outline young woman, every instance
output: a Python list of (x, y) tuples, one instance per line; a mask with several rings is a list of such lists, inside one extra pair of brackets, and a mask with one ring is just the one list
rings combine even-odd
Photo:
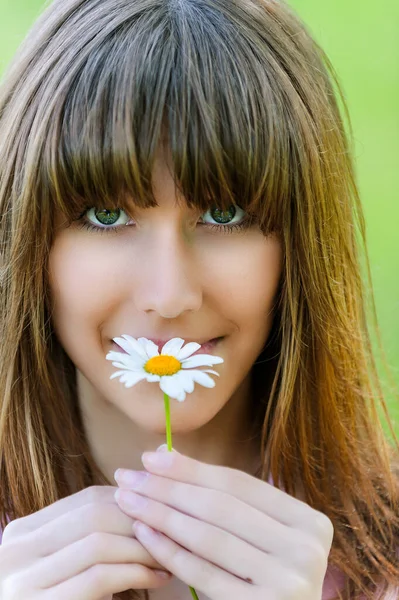
[[(371, 348), (361, 267), (360, 247), (367, 261), (364, 219), (354, 176), (349, 143), (338, 107), (339, 89), (329, 61), (291, 10), (278, 0), (55, 0), (35, 25), (6, 75), (0, 97), (0, 245), (1, 249), (0, 380), (0, 516), (4, 532), (0, 555), (0, 599), (103, 600), (113, 598), (187, 599), (192, 585), (202, 600), (310, 600), (398, 598), (399, 494), (399, 443), (392, 447), (384, 437), (376, 408), (383, 408), (392, 431)], [(110, 377), (115, 370), (105, 357), (122, 334), (151, 339), (158, 346), (175, 337), (204, 344), (207, 352), (223, 358), (215, 388), (197, 387), (184, 402), (171, 401), (174, 453), (153, 452), (165, 439), (164, 407), (159, 387), (144, 381), (129, 389)]]

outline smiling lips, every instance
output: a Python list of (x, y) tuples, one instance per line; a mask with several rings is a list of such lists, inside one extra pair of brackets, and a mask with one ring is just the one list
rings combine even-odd
[[(222, 338), (214, 338), (202, 344), (200, 348), (194, 353), (191, 355), (193, 356), (197, 354), (208, 354), (214, 349), (216, 345)], [(158, 350), (160, 353), (167, 340), (160, 340), (158, 339), (146, 338), (158, 345)], [(113, 342), (113, 346), (115, 350), (122, 353), (126, 353), (119, 345)]]

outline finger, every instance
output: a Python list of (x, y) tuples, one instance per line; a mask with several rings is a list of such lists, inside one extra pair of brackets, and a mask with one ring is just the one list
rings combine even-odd
[(145, 452), (142, 456), (143, 465), (149, 472), (183, 482), (225, 492), (268, 515), (273, 519), (286, 526), (310, 533), (314, 532), (315, 535), (328, 549), (331, 545), (334, 532), (332, 524), (326, 515), (314, 509), (307, 504), (274, 487), (268, 483), (239, 470), (220, 466), (206, 464), (176, 452)]
[[(113, 498), (113, 503), (106, 504), (92, 503), (86, 504), (75, 510), (68, 512), (25, 535), (23, 544), (18, 543), (18, 554), (15, 559), (21, 564), (25, 564), (28, 557), (30, 561), (34, 557), (44, 557), (49, 556), (94, 533), (108, 533), (133, 538), (134, 534), (132, 529), (133, 519), (124, 513)], [(143, 547), (140, 557), (142, 563), (150, 567), (157, 568), (161, 566), (149, 554)]]
[[(306, 589), (307, 582), (302, 573), (296, 573), (282, 564), (275, 561), (271, 557), (267, 557), (264, 564), (265, 584), (257, 587), (250, 578), (244, 580), (237, 578), (214, 565), (190, 552), (160, 532), (149, 527), (140, 521), (135, 521), (134, 528), (138, 539), (159, 562), (165, 568), (182, 581), (202, 592), (214, 600), (224, 600), (232, 598), (274, 598), (276, 590), (280, 590), (283, 598), (306, 598), (306, 594), (300, 591)], [(260, 592), (255, 595), (254, 590)]]
[(71, 598), (90, 600), (98, 600), (99, 597), (116, 594), (124, 591), (128, 589), (154, 589), (162, 587), (171, 580), (171, 576), (162, 577), (154, 571), (142, 565), (136, 564), (129, 565), (117, 564), (113, 565), (107, 564), (98, 564), (68, 580), (52, 588), (40, 592), (40, 600), (71, 600)]
[[(51, 588), (98, 564), (141, 564), (145, 565), (145, 556), (150, 556), (148, 551), (144, 549), (141, 543), (135, 539), (107, 533), (100, 533), (96, 532), (66, 547), (52, 555), (41, 559), (35, 563), (31, 584), (35, 588)], [(151, 563), (160, 567), (155, 560), (151, 558)]]
[(153, 530), (140, 522), (135, 522), (135, 528), (136, 536), (154, 557), (169, 571), (189, 586), (193, 587), (213, 600), (224, 600), (228, 598), (244, 598), (250, 584), (242, 581), (205, 560), (193, 554), (161, 533)]
[(3, 533), (3, 543), (8, 543), (8, 541), (16, 539), (24, 535), (28, 532), (33, 531), (68, 512), (76, 509), (89, 503), (115, 503), (114, 494), (117, 488), (113, 486), (91, 486), (77, 493), (59, 500), (52, 504), (30, 515), (11, 521), (7, 526)]
[[(256, 585), (264, 582), (263, 576), (266, 554), (255, 548), (244, 541), (219, 528), (181, 513), (161, 503), (136, 495), (132, 492), (126, 491), (117, 493), (122, 509), (127, 511), (141, 521), (161, 532), (191, 552), (242, 579), (250, 578)], [(130, 502), (135, 500), (145, 501), (147, 505), (143, 508), (133, 506)]]
[[(257, 549), (286, 559), (290, 552), (294, 547), (300, 551), (305, 540), (302, 532), (288, 527), (240, 500), (226, 493), (185, 483), (148, 473), (119, 470), (117, 478), (120, 489), (133, 489), (141, 495), (163, 503), (201, 521), (222, 529), (247, 542)], [(137, 475), (137, 484), (133, 485), (133, 475)], [(128, 509), (127, 514), (134, 516)], [(154, 528), (159, 529), (155, 522)], [(123, 510), (123, 505), (118, 502)]]

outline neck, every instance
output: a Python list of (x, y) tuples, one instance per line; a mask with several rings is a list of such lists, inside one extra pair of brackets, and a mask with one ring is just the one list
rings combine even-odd
[[(85, 431), (93, 457), (105, 476), (112, 482), (114, 471), (118, 468), (142, 470), (141, 455), (143, 451), (155, 451), (158, 446), (166, 442), (166, 435), (142, 429), (130, 419), (114, 405), (101, 396), (88, 380), (78, 370), (77, 375), (78, 395)], [(173, 449), (202, 462), (234, 468), (253, 474), (259, 466), (260, 453), (258, 440), (251, 435), (251, 426), (248, 409), (251, 379), (250, 374), (221, 410), (216, 414), (212, 420), (197, 429), (187, 432), (173, 432), (173, 420), (172, 425)], [(164, 401), (160, 390), (160, 402)]]

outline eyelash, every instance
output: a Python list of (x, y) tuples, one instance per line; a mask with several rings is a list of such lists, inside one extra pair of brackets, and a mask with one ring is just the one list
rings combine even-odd
[[(106, 227), (96, 226), (92, 223), (86, 220), (86, 213), (91, 207), (86, 207), (82, 214), (78, 216), (76, 220), (79, 229), (83, 229), (97, 233), (118, 233), (125, 225), (114, 226)], [(248, 215), (239, 223), (229, 225), (225, 225), (206, 223), (201, 224), (209, 228), (213, 231), (217, 231), (225, 234), (229, 234), (235, 231), (244, 231), (250, 228), (253, 223), (253, 219)]]

